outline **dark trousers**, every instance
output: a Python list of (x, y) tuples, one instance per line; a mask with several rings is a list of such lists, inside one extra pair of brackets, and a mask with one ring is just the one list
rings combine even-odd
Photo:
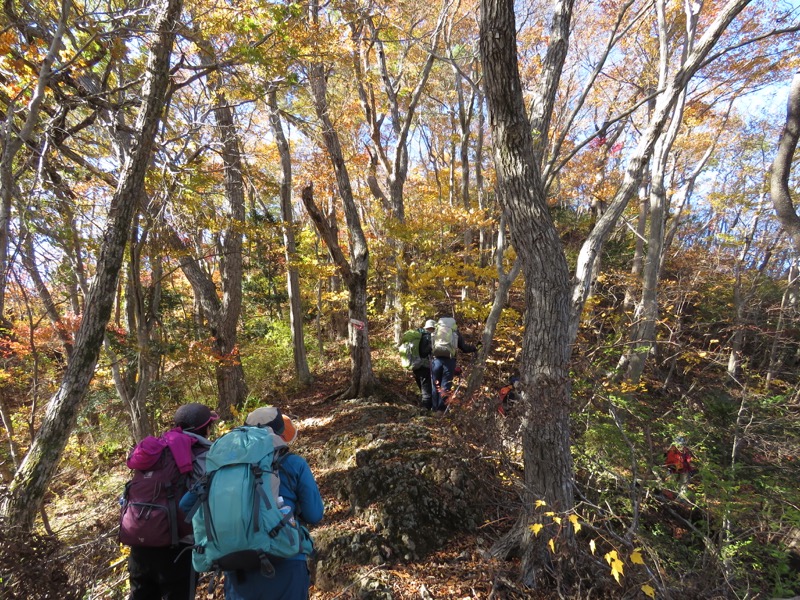
[(445, 411), (449, 397), (449, 393), (452, 388), (452, 381), (455, 374), (456, 362), (456, 358), (450, 358), (434, 357), (432, 363), (431, 371), (432, 375), (432, 408), (436, 411)]
[(275, 571), (274, 577), (268, 579), (258, 571), (248, 571), (241, 573), (235, 573), (226, 572), (224, 587), (226, 600), (305, 600), (309, 597), (310, 577), (306, 560), (292, 559), (285, 560), (272, 560)]
[(426, 409), (432, 409), (432, 381), (431, 370), (427, 365), (413, 370), (414, 377), (421, 393), (421, 406)]
[(139, 547), (131, 547), (128, 562), (130, 588), (131, 592), (130, 600), (194, 600), (196, 579), (193, 572), (191, 561), (191, 547), (183, 544), (176, 547), (161, 547), (157, 548)]

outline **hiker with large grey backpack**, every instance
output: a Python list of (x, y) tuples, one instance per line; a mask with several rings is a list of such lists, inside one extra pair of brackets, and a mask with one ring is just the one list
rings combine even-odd
[(432, 343), (432, 335), (436, 327), (436, 322), (430, 319), (425, 322), (424, 328), (408, 330), (401, 336), (401, 342), (398, 348), (401, 359), (401, 366), (412, 371), (417, 385), (421, 394), (421, 406), (429, 411), (432, 407), (432, 388), (431, 363), (430, 359)]
[(190, 513), (195, 537), (192, 562), (197, 572), (225, 573), (225, 598), (229, 600), (299, 600), (307, 598), (310, 582), (306, 560), (313, 550), (313, 544), (305, 524), (313, 525), (321, 520), (324, 510), (319, 489), (307, 463), (302, 457), (289, 451), (289, 444), (296, 436), (296, 429), (291, 420), (274, 407), (262, 407), (249, 413), (244, 426), (235, 428), (215, 441), (206, 458), (206, 476), (180, 503)]
[(205, 456), (211, 445), (206, 436), (218, 415), (202, 404), (190, 403), (178, 408), (173, 419), (175, 427), (158, 437), (148, 436), (136, 445), (127, 459), (127, 465), (134, 471), (131, 480), (126, 484), (121, 500), (119, 541), (130, 547), (128, 562), (130, 590), (130, 600), (187, 600), (195, 598), (195, 580), (189, 549), (193, 546), (192, 530), (179, 506), (179, 502), (187, 489), (202, 477), (205, 471)]
[(481, 344), (474, 345), (466, 343), (458, 329), (455, 319), (451, 317), (440, 317), (436, 323), (436, 328), (432, 336), (432, 356), (431, 371), (433, 384), (432, 389), (432, 410), (442, 414), (447, 408), (452, 388), (452, 384), (456, 369), (456, 357), (458, 350), (467, 353), (476, 353)]

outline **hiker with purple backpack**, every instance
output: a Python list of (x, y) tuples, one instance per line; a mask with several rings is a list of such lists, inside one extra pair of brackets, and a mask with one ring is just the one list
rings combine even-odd
[(131, 547), (128, 562), (130, 590), (130, 600), (186, 600), (195, 598), (196, 577), (192, 567), (190, 550), (193, 544), (192, 529), (178, 503), (187, 490), (205, 474), (205, 456), (211, 444), (207, 438), (209, 430), (218, 417), (211, 409), (201, 403), (189, 403), (178, 408), (173, 419), (175, 427), (158, 437), (148, 436), (136, 445), (127, 460), (127, 466), (135, 471), (133, 477), (127, 484), (121, 501), (120, 542)]

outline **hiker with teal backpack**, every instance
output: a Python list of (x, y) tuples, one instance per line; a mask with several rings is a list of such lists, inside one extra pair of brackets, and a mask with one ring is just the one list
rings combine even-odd
[(473, 353), (477, 351), (481, 344), (474, 345), (466, 343), (458, 329), (455, 319), (448, 317), (442, 317), (436, 323), (436, 328), (432, 336), (432, 361), (431, 366), (432, 382), (432, 410), (442, 414), (446, 409), (452, 387), (453, 378), (456, 372), (456, 355), (458, 350), (467, 353)]
[(181, 496), (205, 474), (205, 459), (211, 444), (207, 438), (209, 430), (218, 416), (205, 405), (198, 403), (188, 403), (178, 408), (173, 419), (175, 427), (159, 437), (147, 436), (132, 450), (126, 464), (135, 471), (133, 477), (126, 485), (121, 502), (119, 541), (131, 547), (128, 559), (130, 600), (194, 600), (196, 579), (191, 565), (192, 530), (178, 504)]
[(322, 519), (324, 509), (319, 489), (307, 463), (303, 458), (290, 452), (288, 445), (296, 436), (296, 429), (291, 420), (274, 407), (261, 407), (249, 414), (243, 427), (236, 428), (218, 439), (209, 451), (207, 459), (207, 476), (181, 502), (181, 507), (189, 510), (195, 535), (192, 562), (197, 572), (225, 573), (225, 599), (230, 600), (302, 600), (307, 598), (310, 585), (307, 558), (313, 551), (313, 543), (304, 524), (314, 525)]
[(428, 411), (432, 408), (432, 381), (430, 365), (431, 345), (431, 338), (436, 326), (436, 322), (430, 319), (424, 323), (424, 328), (411, 330), (404, 333), (401, 339), (401, 343), (398, 348), (401, 356), (401, 364), (404, 368), (412, 370), (416, 383), (421, 393), (421, 406)]

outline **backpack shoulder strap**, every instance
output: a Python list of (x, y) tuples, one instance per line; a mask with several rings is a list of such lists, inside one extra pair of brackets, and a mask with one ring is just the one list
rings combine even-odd
[(286, 457), (292, 453), (288, 446), (280, 446), (275, 449), (273, 461), (273, 468), (276, 470), (282, 468), (282, 464)]

